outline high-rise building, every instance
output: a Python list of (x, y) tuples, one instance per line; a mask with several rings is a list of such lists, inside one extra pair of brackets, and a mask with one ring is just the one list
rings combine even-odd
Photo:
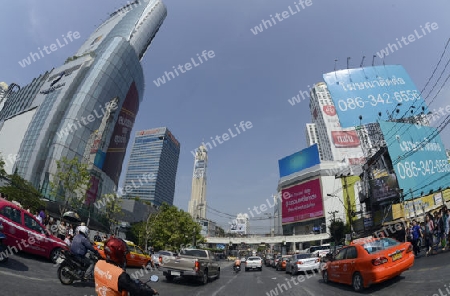
[(313, 123), (307, 123), (306, 126), (306, 140), (308, 147), (313, 145), (316, 144), (318, 145), (319, 156), (322, 161), (323, 159), (323, 154), (321, 151), (321, 147), (319, 141), (319, 139), (317, 133), (317, 128), (315, 124)]
[(206, 209), (207, 205), (206, 198), (206, 193), (207, 177), (206, 175), (208, 158), (207, 153), (206, 147), (202, 144), (197, 150), (195, 155), (193, 175), (192, 186), (191, 199), (188, 206), (188, 211), (194, 219), (206, 219)]
[(360, 140), (355, 128), (342, 128), (337, 113), (326, 84), (323, 81), (314, 85), (311, 91), (310, 109), (312, 116), (312, 120), (316, 127), (317, 142), (321, 153), (321, 160), (328, 161), (334, 161), (345, 162), (356, 167), (364, 162), (364, 155), (361, 146)]
[(180, 144), (167, 127), (158, 128), (136, 132), (135, 141), (131, 152), (124, 184), (125, 192), (125, 198), (130, 197), (138, 197), (142, 200), (151, 201), (154, 205), (159, 206), (164, 202), (170, 205), (173, 205), (176, 178), (180, 149)]
[[(88, 163), (92, 175), (89, 199), (94, 200), (104, 193), (111, 193), (117, 187), (127, 146), (140, 104), (144, 96), (144, 76), (140, 62), (167, 14), (166, 6), (159, 0), (140, 1), (136, 0), (112, 13), (106, 21), (102, 23), (73, 56), (67, 59), (63, 65), (46, 73), (33, 81), (25, 94), (25, 86), (17, 94), (8, 96), (5, 106), (0, 113), (0, 139), (11, 134), (19, 125), (21, 133), (14, 134), (8, 141), (18, 142), (16, 151), (8, 152), (19, 155), (14, 167), (20, 175), (42, 190), (43, 194), (48, 196), (49, 185), (57, 169), (56, 161), (64, 157), (71, 159), (77, 158)], [(71, 38), (79, 38), (76, 31)], [(16, 97), (24, 98), (19, 101)]]

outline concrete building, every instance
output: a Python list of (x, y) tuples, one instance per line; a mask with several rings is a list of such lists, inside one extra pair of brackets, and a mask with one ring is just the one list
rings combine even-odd
[(318, 145), (319, 155), (321, 160), (325, 160), (323, 158), (323, 154), (321, 150), (321, 145), (320, 147), (319, 139), (317, 131), (317, 127), (316, 124), (312, 123), (307, 123), (306, 126), (306, 142), (308, 146), (313, 146), (311, 145), (317, 144)]
[(192, 185), (191, 198), (188, 205), (188, 211), (194, 219), (206, 219), (206, 213), (207, 203), (206, 199), (207, 175), (207, 168), (208, 158), (207, 151), (206, 147), (202, 144), (197, 150), (195, 155)]

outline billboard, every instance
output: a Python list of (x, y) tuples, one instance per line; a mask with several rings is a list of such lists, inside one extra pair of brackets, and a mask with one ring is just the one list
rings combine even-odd
[(389, 175), (370, 180), (370, 186), (372, 194), (374, 201), (379, 202), (392, 199), (400, 197), (397, 191), (398, 187), (397, 179), (395, 174), (389, 174)]
[(380, 122), (380, 128), (386, 140), (388, 151), (393, 162), (393, 167), (397, 177), (399, 186), (403, 190), (405, 200), (411, 199), (410, 189), (415, 197), (422, 195), (421, 192), (428, 194), (432, 190), (437, 191), (439, 187), (446, 188), (450, 182), (450, 165), (448, 162), (445, 148), (439, 135), (436, 128), (422, 126), (419, 128), (412, 124), (387, 122)]
[(282, 223), (284, 224), (318, 218), (324, 216), (324, 212), (323, 201), (321, 193), (321, 187), (319, 178), (314, 180), (308, 181), (282, 190), (282, 195), (283, 199), (282, 204)]
[(279, 165), (280, 178), (313, 166), (319, 164), (320, 164), (320, 160), (318, 148), (317, 143), (311, 146), (298, 152), (284, 158), (278, 161)]
[(399, 109), (398, 117), (412, 110), (411, 106), (418, 108), (421, 103), (424, 107), (424, 114), (428, 113), (427, 107), (413, 82), (405, 70), (401, 65), (390, 65), (388, 66), (382, 66), (368, 67), (353, 69), (347, 69), (328, 73), (323, 75), (341, 123), (341, 127), (352, 127), (375, 122), (379, 119), (384, 120), (388, 120), (391, 114), (397, 109)]
[(119, 113), (107, 150), (106, 156), (104, 162), (103, 171), (113, 180), (115, 184), (118, 184), (119, 179), (122, 168), (123, 159), (124, 159), (128, 142), (130, 138), (136, 115), (139, 108), (139, 98), (137, 89), (134, 82), (133, 82), (130, 87)]

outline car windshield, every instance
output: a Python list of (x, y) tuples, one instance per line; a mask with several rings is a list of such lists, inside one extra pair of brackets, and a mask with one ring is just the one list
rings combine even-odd
[(371, 242), (365, 243), (362, 247), (370, 254), (374, 253), (391, 248), (400, 244), (401, 243), (391, 238), (382, 238), (382, 239)]

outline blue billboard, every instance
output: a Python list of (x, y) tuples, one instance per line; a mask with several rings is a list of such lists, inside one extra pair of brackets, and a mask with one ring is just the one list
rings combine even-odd
[[(416, 115), (420, 112), (428, 113), (428, 108), (416, 87), (404, 68), (400, 65), (391, 65), (387, 66), (380, 66), (341, 70), (324, 74), (323, 77), (326, 83), (340, 120), (341, 127), (353, 127), (359, 125), (377, 122), (377, 120), (390, 120), (390, 117), (395, 118), (405, 117), (409, 114), (410, 110), (414, 110)], [(395, 112), (398, 108), (399, 112)]]
[(405, 200), (411, 199), (411, 191), (414, 199), (422, 194), (429, 194), (430, 190), (436, 191), (440, 188), (446, 188), (450, 183), (450, 165), (448, 162), (445, 148), (439, 135), (433, 138), (432, 137), (437, 134), (436, 128), (422, 126), (418, 127), (412, 124), (389, 122), (380, 122), (380, 127), (385, 139), (397, 178), (399, 186), (403, 191)]
[(293, 154), (282, 159), (278, 160), (279, 166), (280, 178), (313, 166), (319, 164), (320, 164), (320, 160), (318, 148), (317, 144), (314, 145)]

